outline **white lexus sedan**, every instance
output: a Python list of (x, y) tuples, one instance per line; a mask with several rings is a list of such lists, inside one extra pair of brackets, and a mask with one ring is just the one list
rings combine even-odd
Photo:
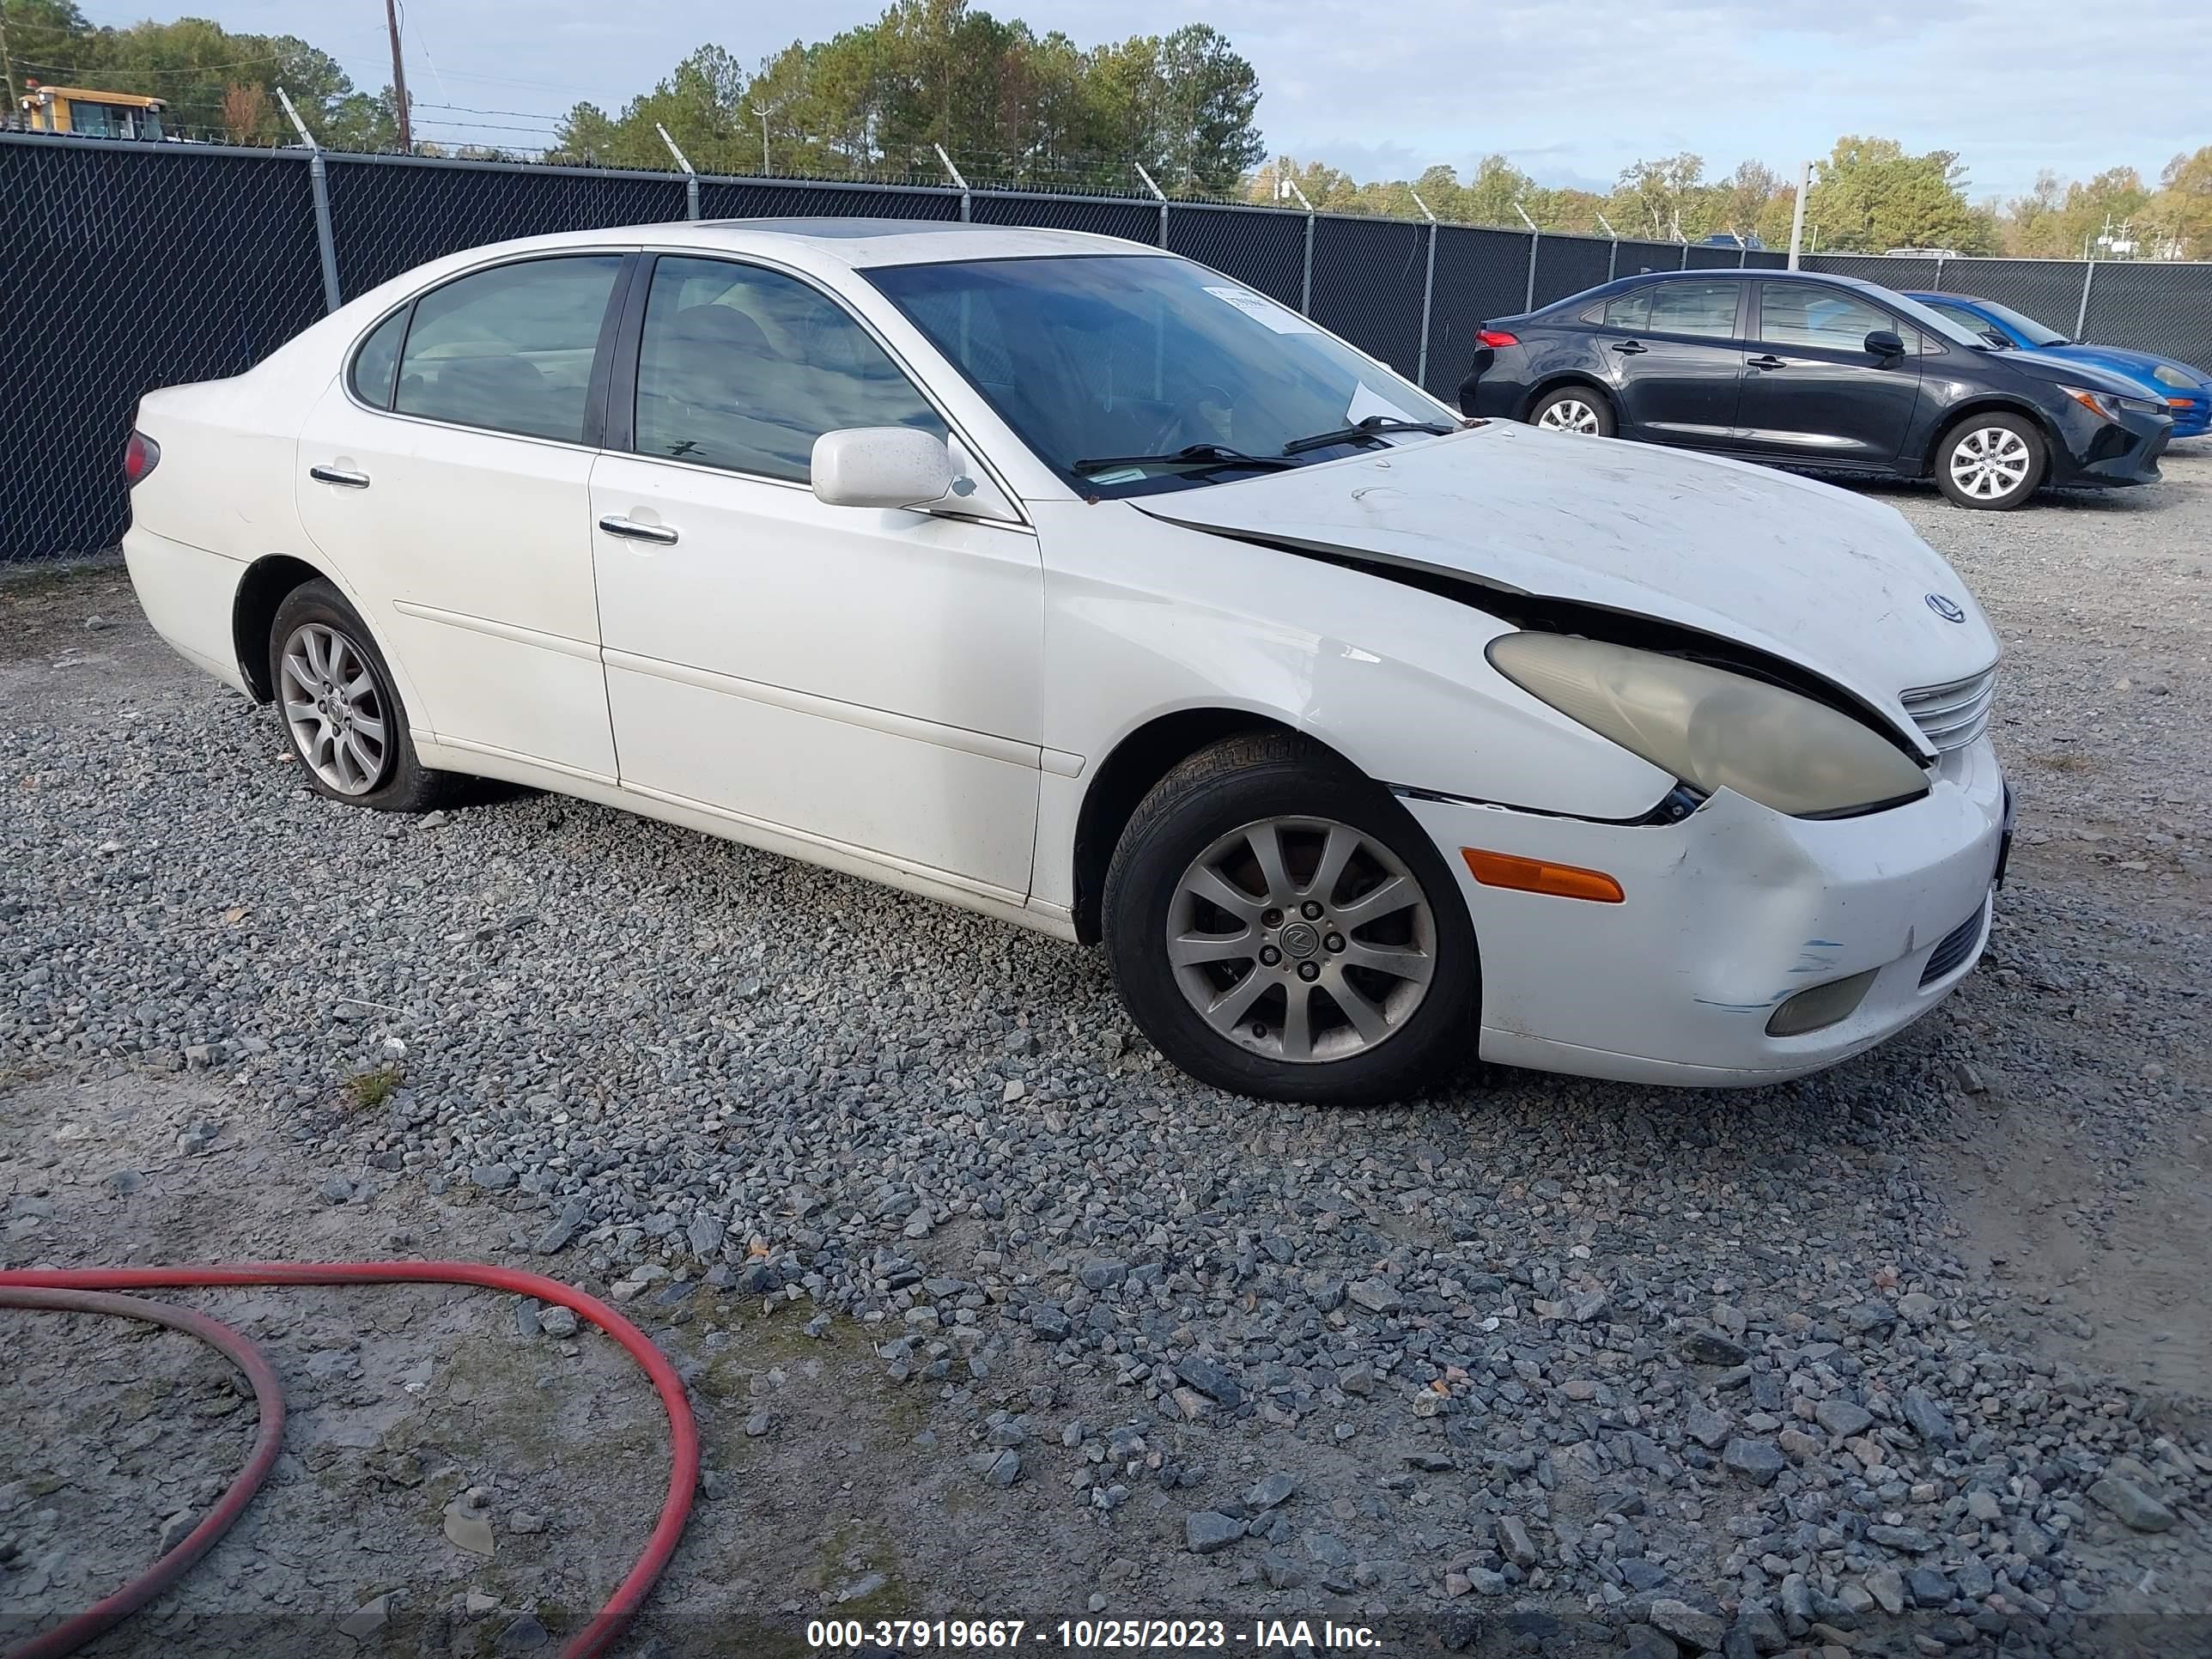
[(307, 779), (332, 801), (402, 811), (431, 805), (457, 774), (487, 775), (627, 808), (1105, 948), (1132, 1016), (1168, 1057), (1204, 1081), (1263, 1097), (1348, 1103), (1405, 1095), (1466, 1056), (1595, 1077), (1690, 1085), (1760, 1084), (1829, 1066), (1892, 1035), (1949, 993), (1980, 955), (2006, 842), (2009, 795), (1986, 732), (1999, 644), (1959, 579), (1888, 506), (1729, 461), (1462, 419), (1374, 359), (1231, 279), (1155, 248), (1070, 233), (930, 222), (791, 220), (672, 224), (538, 238), (448, 256), (354, 300), (240, 377), (149, 393), (131, 438), (129, 567), (148, 617), (181, 653), (277, 712)]

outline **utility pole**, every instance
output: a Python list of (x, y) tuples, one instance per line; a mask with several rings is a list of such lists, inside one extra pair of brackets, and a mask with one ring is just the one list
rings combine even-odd
[(763, 161), (762, 177), (772, 176), (769, 153), (769, 112), (757, 106), (750, 106), (752, 112), (760, 120), (762, 128)]
[(1794, 206), (1791, 234), (1788, 260), (1788, 269), (1799, 270), (1812, 172), (1812, 162), (1801, 162), (1798, 185)]
[(392, 54), (394, 92), (399, 140), (403, 153), (413, 154), (410, 103), (405, 83), (401, 37), (395, 0), (385, 0)]

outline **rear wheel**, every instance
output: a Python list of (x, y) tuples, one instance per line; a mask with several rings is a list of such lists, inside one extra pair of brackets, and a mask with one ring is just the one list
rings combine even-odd
[(2027, 502), (2041, 483), (2047, 465), (2047, 444), (2034, 423), (2021, 416), (1993, 413), (1970, 415), (1946, 435), (1936, 449), (1936, 474), (1939, 487), (1952, 501), (1969, 508), (2006, 511)]
[(1540, 398), (1528, 414), (1528, 423), (1544, 429), (1601, 437), (1615, 436), (1616, 421), (1610, 401), (1602, 394), (1586, 386), (1571, 386), (1556, 389)]
[(318, 578), (291, 591), (278, 605), (270, 638), (270, 682), (290, 749), (315, 792), (347, 804), (395, 811), (424, 811), (447, 800), (457, 778), (422, 767), (413, 748), (406, 715), (386, 665), (361, 618), (331, 583)]
[(1474, 1030), (1478, 975), (1473, 933), (1458, 890), (1430, 839), (1389, 794), (1324, 753), (1284, 732), (1231, 738), (1187, 760), (1158, 784), (1137, 810), (1117, 846), (1103, 892), (1107, 945), (1123, 999), (1139, 1025), (1169, 1059), (1200, 1081), (1258, 1097), (1327, 1103), (1363, 1103), (1404, 1097), (1435, 1078), (1469, 1052)]

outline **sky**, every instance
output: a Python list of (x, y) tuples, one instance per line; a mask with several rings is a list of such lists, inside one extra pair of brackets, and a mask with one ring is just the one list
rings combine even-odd
[[(2203, 0), (994, 0), (982, 8), (1068, 33), (1081, 46), (1206, 20), (1225, 33), (1261, 77), (1260, 126), (1272, 151), (1340, 167), (1358, 179), (1412, 176), (1437, 162), (1467, 173), (1483, 155), (1501, 151), (1541, 184), (1605, 190), (1632, 160), (1692, 150), (1716, 177), (1750, 157), (1790, 174), (1845, 133), (1895, 137), (1911, 149), (1960, 152), (1973, 199), (2025, 193), (2045, 167), (2068, 178), (2133, 165), (2150, 181), (2173, 155), (2212, 143), (2212, 6)], [(678, 0), (412, 0), (403, 9), (410, 84), (424, 137), (528, 148), (544, 144), (549, 122), (581, 99), (613, 111), (709, 40), (753, 64), (794, 39), (794, 17), (817, 39), (878, 15), (883, 0), (815, 0), (802, 9), (751, 0), (719, 7)], [(158, 13), (207, 15), (234, 31), (295, 33), (336, 56), (359, 85), (373, 90), (390, 80), (381, 0), (168, 0)], [(92, 21), (127, 24), (158, 9), (143, 0), (82, 0)]]

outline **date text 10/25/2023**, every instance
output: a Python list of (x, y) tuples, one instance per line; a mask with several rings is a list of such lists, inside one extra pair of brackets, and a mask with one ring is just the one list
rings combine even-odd
[(1032, 1626), (1026, 1620), (838, 1620), (811, 1621), (806, 1630), (808, 1646), (817, 1650), (1020, 1650), (1027, 1644), (1054, 1644), (1048, 1651), (1070, 1652), (1243, 1649), (1254, 1652), (1380, 1651), (1381, 1638), (1369, 1626), (1301, 1620), (1255, 1620), (1242, 1628), (1224, 1620), (1091, 1618)]

